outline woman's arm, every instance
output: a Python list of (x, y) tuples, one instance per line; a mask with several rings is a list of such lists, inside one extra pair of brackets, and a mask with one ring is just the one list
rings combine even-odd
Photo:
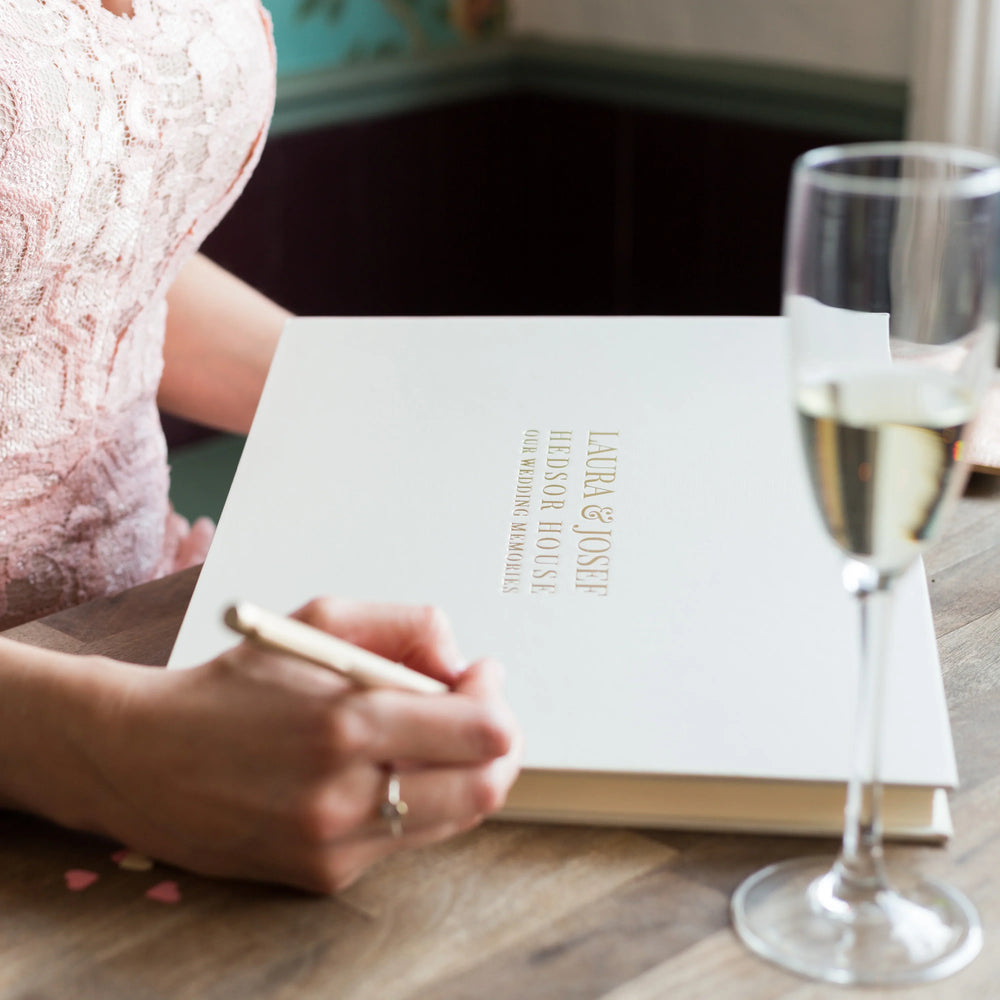
[(12, 808), (39, 814), (68, 827), (103, 832), (78, 745), (92, 727), (91, 716), (114, 691), (97, 657), (74, 656), (33, 647), (0, 637), (0, 808)]
[[(356, 688), (328, 671), (243, 644), (196, 669), (171, 671), (135, 666), (101, 658), (53, 653), (0, 639), (0, 806), (26, 810), (71, 827), (104, 834), (133, 849), (203, 874), (278, 882), (325, 893), (339, 890), (388, 853), (442, 839), (473, 825), (502, 803), (517, 771), (515, 726), (500, 694), (497, 670), (485, 660), (459, 675), (451, 632), (439, 616), (424, 609), (324, 601), (308, 604), (297, 617), (454, 684), (452, 692), (438, 696)], [(401, 772), (401, 795), (409, 808), (399, 837), (379, 814), (390, 768)]]
[(199, 253), (184, 266), (167, 295), (168, 308), (163, 374), (157, 399), (166, 412), (221, 430), (244, 434), (248, 431), (282, 327), (290, 313)]

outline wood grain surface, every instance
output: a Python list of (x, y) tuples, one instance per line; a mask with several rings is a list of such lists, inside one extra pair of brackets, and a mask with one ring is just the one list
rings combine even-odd
[[(389, 859), (337, 898), (316, 898), (275, 887), (205, 879), (158, 864), (148, 873), (120, 870), (110, 856), (122, 845), (65, 831), (19, 814), (0, 812), (0, 1000), (232, 1000), (261, 997), (354, 1000), (521, 1000), (603, 998), (607, 1000), (812, 1000), (846, 995), (843, 988), (814, 984), (785, 973), (745, 953), (729, 928), (728, 898), (742, 878), (764, 864), (794, 855), (834, 851), (834, 842), (788, 838), (491, 823), (444, 845)], [(944, 537), (925, 558), (962, 783), (952, 802), (956, 834), (947, 848), (889, 846), (890, 865), (910, 865), (959, 885), (981, 911), (987, 939), (983, 953), (968, 969), (941, 983), (901, 990), (851, 990), (856, 997), (1000, 998), (1000, 478), (974, 477)], [(63, 650), (97, 652), (148, 664), (164, 663), (196, 576), (192, 571), (12, 630), (10, 637)], [(83, 892), (67, 891), (63, 874), (70, 869), (94, 870), (101, 878)], [(176, 881), (182, 899), (176, 905), (149, 900), (145, 891), (163, 880)]]

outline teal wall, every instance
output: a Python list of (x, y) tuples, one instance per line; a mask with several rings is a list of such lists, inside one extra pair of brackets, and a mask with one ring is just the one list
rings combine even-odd
[(265, 0), (273, 21), (278, 60), (278, 74), (283, 77), (369, 62), (385, 57), (419, 55), (445, 49), (453, 49), (500, 34), (504, 23), (505, 0)]
[(566, 44), (510, 35), (505, 29), (510, 0), (264, 0), (273, 18), (278, 61), (278, 89), (272, 136), (521, 90), (544, 95), (568, 97), (770, 125), (885, 138), (901, 134), (906, 102), (906, 84), (741, 60), (714, 59), (610, 47)]

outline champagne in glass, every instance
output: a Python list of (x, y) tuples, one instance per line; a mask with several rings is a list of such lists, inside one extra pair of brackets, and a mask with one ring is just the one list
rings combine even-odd
[(966, 468), (961, 457), (976, 401), (959, 380), (944, 373), (887, 372), (800, 386), (796, 400), (808, 469), (825, 528), (841, 549), (886, 572), (909, 565), (938, 530), (945, 512), (964, 484)]
[(785, 246), (784, 307), (789, 329), (792, 383), (806, 464), (823, 527), (844, 556), (843, 582), (859, 607), (861, 648), (857, 711), (841, 851), (837, 859), (805, 858), (770, 866), (747, 879), (733, 895), (732, 912), (735, 931), (752, 950), (779, 965), (812, 978), (846, 984), (890, 985), (934, 980), (963, 968), (982, 948), (981, 924), (973, 905), (953, 886), (919, 881), (912, 872), (887, 873), (882, 843), (880, 761), (885, 647), (894, 584), (934, 538), (965, 481), (968, 432), (994, 368), (997, 348), (998, 241), (1000, 237), (1000, 161), (985, 153), (935, 144), (871, 143), (813, 150), (799, 159), (793, 168)]

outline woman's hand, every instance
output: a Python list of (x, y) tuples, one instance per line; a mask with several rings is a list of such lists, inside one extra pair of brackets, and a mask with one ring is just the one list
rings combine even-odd
[[(333, 892), (349, 884), (376, 861), (399, 849), (424, 845), (472, 827), (501, 805), (517, 773), (516, 725), (501, 696), (498, 666), (483, 660), (461, 674), (454, 640), (442, 615), (430, 609), (322, 600), (309, 603), (295, 617), (450, 683), (454, 689), (445, 695), (420, 695), (385, 689), (362, 689), (321, 668), (242, 643), (201, 667), (179, 671), (142, 670), (104, 660), (114, 694), (99, 698), (91, 725), (75, 727), (76, 749), (86, 763), (98, 807), (92, 825), (134, 849), (204, 874), (281, 882), (314, 891)], [(407, 805), (401, 832), (380, 814), (391, 770), (400, 774), (400, 795)]]

